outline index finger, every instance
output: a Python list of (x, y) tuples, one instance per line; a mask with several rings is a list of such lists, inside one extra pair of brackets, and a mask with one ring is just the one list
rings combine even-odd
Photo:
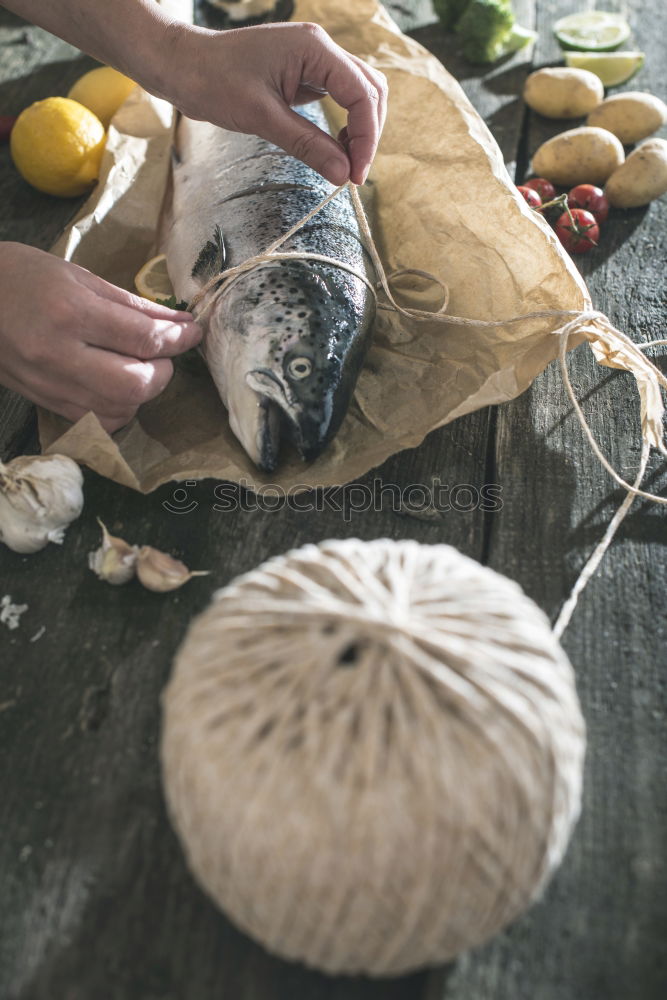
[(327, 90), (333, 99), (348, 112), (347, 133), (349, 143), (347, 150), (351, 163), (351, 180), (356, 184), (362, 184), (365, 180), (373, 160), (381, 133), (383, 114), (383, 95), (378, 85), (373, 82), (344, 50), (339, 48), (339, 52), (327, 72), (325, 82)]
[(347, 55), (360, 68), (362, 72), (373, 85), (377, 88), (379, 96), (379, 133), (382, 134), (386, 118), (387, 110), (388, 82), (386, 77), (383, 72), (373, 67), (355, 55), (348, 52)]
[(191, 313), (181, 310), (176, 310), (145, 298), (136, 293), (121, 288), (90, 272), (84, 271), (80, 278), (87, 288), (99, 297), (139, 311), (149, 316), (160, 319), (171, 319), (176, 322), (182, 322), (193, 318)]
[(168, 310), (166, 318), (158, 318), (143, 311), (112, 301), (106, 300), (102, 311), (96, 301), (88, 301), (81, 307), (82, 339), (90, 345), (137, 359), (146, 360), (176, 356), (198, 345), (201, 339), (201, 329), (197, 323), (182, 313), (175, 313), (175, 320), (170, 318), (172, 311)]

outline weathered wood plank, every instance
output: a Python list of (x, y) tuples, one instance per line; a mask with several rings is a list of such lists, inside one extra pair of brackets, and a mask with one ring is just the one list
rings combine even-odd
[[(9, 773), (0, 802), (0, 878), (6, 889), (0, 906), (0, 995), (23, 1000), (98, 996), (117, 1000), (218, 997), (315, 1000), (415, 1000), (424, 993), (424, 975), (386, 983), (330, 979), (272, 958), (234, 929), (193, 886), (163, 812), (156, 757), (159, 716), (157, 696), (168, 674), (171, 657), (191, 615), (204, 606), (212, 589), (288, 546), (331, 536), (404, 537), (450, 542), (472, 555), (483, 556), (487, 539), (492, 565), (515, 576), (551, 614), (555, 611), (610, 507), (607, 488), (588, 457), (552, 370), (521, 400), (498, 411), (498, 457), (487, 462), (487, 437), (493, 414), (477, 414), (430, 436), (422, 447), (392, 459), (377, 473), (384, 483), (429, 485), (433, 475), (448, 484), (498, 481), (504, 489), (505, 510), (483, 522), (476, 511), (428, 520), (379, 511), (361, 513), (240, 510), (218, 514), (210, 480), (187, 490), (200, 505), (192, 514), (171, 514), (160, 505), (174, 493), (168, 487), (145, 499), (86, 474), (87, 509), (63, 546), (26, 558), (2, 551), (0, 591), (30, 605), (17, 633), (0, 633), (0, 737)], [(565, 867), (540, 906), (492, 945), (476, 953), (428, 980), (428, 997), (556, 1000), (577, 996), (590, 1000), (658, 996), (666, 918), (653, 887), (664, 879), (664, 792), (657, 784), (665, 694), (657, 674), (661, 657), (642, 654), (642, 638), (655, 629), (665, 580), (647, 565), (665, 522), (639, 508), (624, 528), (622, 551), (612, 553), (598, 582), (587, 593), (566, 643), (578, 671), (591, 734), (586, 812)], [(664, 249), (664, 230), (653, 223), (633, 212), (608, 228), (606, 250), (589, 260), (591, 289), (606, 293), (605, 309), (629, 331), (633, 313), (643, 334), (661, 323), (659, 292), (648, 285), (655, 271), (652, 253)], [(212, 566), (214, 574), (175, 595), (157, 598), (132, 585), (114, 590), (95, 581), (85, 568), (86, 552), (97, 544), (96, 513), (115, 530), (176, 552), (194, 566)], [(464, 87), (495, 130), (508, 163), (515, 159), (521, 120), (514, 77), (494, 69), (486, 82), (452, 58), (451, 44), (437, 28), (418, 28), (425, 3), (407, 0), (402, 24), (464, 76)], [(605, 445), (627, 456), (631, 393), (614, 374), (590, 403)], [(5, 235), (46, 247), (74, 208), (49, 198), (46, 207), (28, 198)], [(2, 447), (24, 450), (29, 434), (24, 412), (7, 415)], [(63, 80), (62, 93), (83, 69), (63, 59), (47, 85)], [(13, 199), (17, 181), (6, 161), (0, 161), (0, 189)], [(596, 377), (589, 361), (575, 359), (575, 379)], [(611, 425), (610, 403), (628, 407), (627, 421)], [(631, 269), (635, 291), (620, 303), (614, 288), (625, 286)], [(19, 23), (0, 12), (0, 30), (21, 31)], [(31, 28), (37, 49), (59, 44)], [(605, 623), (602, 639), (595, 638), (594, 614)], [(545, 38), (549, 12), (539, 21)], [(616, 253), (627, 231), (632, 241)], [(556, 54), (540, 48), (539, 60)]]
[[(171, 657), (191, 615), (203, 608), (212, 589), (291, 545), (333, 536), (411, 536), (426, 541), (447, 540), (474, 554), (480, 550), (472, 516), (458, 513), (442, 523), (403, 519), (387, 511), (344, 519), (343, 514), (243, 511), (220, 514), (212, 510), (214, 484), (207, 480), (189, 491), (201, 506), (186, 516), (166, 512), (160, 503), (173, 494), (169, 487), (147, 498), (119, 489), (90, 474), (86, 478), (87, 513), (71, 530), (62, 549), (52, 547), (30, 558), (3, 552), (0, 591), (30, 605), (17, 632), (2, 636), (1, 722), (8, 775), (0, 804), (4, 931), (0, 945), (0, 995), (33, 1000), (64, 995), (76, 985), (80, 996), (131, 998), (234, 995), (260, 997), (389, 997), (403, 1000), (420, 995), (423, 976), (388, 985), (330, 980), (271, 958), (231, 927), (194, 886), (164, 815), (156, 756), (159, 715), (157, 697), (168, 674)], [(85, 567), (86, 554), (97, 543), (96, 513), (131, 541), (147, 541), (181, 555), (194, 567), (212, 567), (212, 577), (194, 582), (177, 595), (161, 597), (143, 592), (136, 583), (116, 590), (94, 580)], [(457, 430), (451, 451), (438, 439), (383, 470), (384, 482), (422, 482), (426, 469), (474, 482), (471, 461), (476, 439)]]
[(5, 462), (19, 454), (34, 451), (37, 446), (37, 438), (36, 417), (33, 405), (20, 395), (0, 386), (0, 454)]
[[(16, 632), (0, 631), (0, 735), (8, 773), (0, 802), (0, 878), (5, 889), (0, 902), (0, 995), (15, 1000), (51, 1000), (53, 996), (129, 1000), (230, 997), (263, 1000), (298, 997), (310, 1000), (412, 1000), (423, 993), (425, 975), (384, 983), (328, 978), (275, 959), (235, 930), (195, 887), (164, 813), (157, 759), (159, 693), (169, 673), (171, 658), (191, 616), (205, 605), (212, 590), (289, 546), (330, 537), (414, 537), (424, 541), (447, 541), (478, 558), (483, 552), (485, 524), (479, 511), (426, 518), (394, 513), (389, 505), (363, 513), (238, 510), (222, 513), (213, 510), (215, 484), (207, 480), (187, 489), (199, 506), (191, 514), (172, 514), (161, 505), (174, 497), (170, 486), (145, 499), (86, 472), (86, 509), (60, 549), (53, 546), (30, 558), (3, 551), (0, 557), (0, 592), (30, 606)], [(211, 567), (212, 577), (194, 582), (177, 594), (158, 597), (133, 584), (116, 590), (96, 581), (86, 568), (86, 554), (98, 543), (97, 514), (117, 533), (175, 552), (194, 567)], [(485, 483), (489, 413), (479, 413), (431, 435), (422, 447), (392, 459), (363, 482), (429, 486), (435, 475), (446, 485)], [(0, 162), (0, 184), (7, 200), (24, 198), (21, 209), (5, 219), (0, 235), (46, 247), (76, 207), (26, 191), (6, 159)], [(33, 82), (13, 110), (49, 92), (64, 92), (83, 67), (77, 56), (31, 27), (32, 47), (12, 63), (12, 79)], [(17, 412), (4, 403), (5, 447), (25, 450), (25, 407)], [(22, 29), (15, 18), (0, 19), (1, 39)], [(41, 52), (50, 53), (48, 75), (40, 76)]]
[[(541, 903), (494, 942), (458, 962), (445, 983), (432, 978), (433, 998), (503, 1000), (584, 1000), (656, 1000), (667, 991), (667, 907), (664, 890), (667, 836), (666, 745), (667, 691), (664, 680), (666, 620), (663, 597), (667, 580), (664, 557), (667, 529), (663, 510), (636, 503), (597, 576), (583, 596), (563, 643), (574, 664), (589, 732), (583, 813), (567, 858)], [(518, 400), (499, 409), (495, 476), (504, 487), (504, 510), (491, 523), (489, 564), (516, 579), (553, 618), (622, 496), (591, 453), (569, 404), (555, 364)], [(613, 214), (603, 232), (600, 250), (578, 260), (594, 301), (618, 326), (640, 341), (663, 336), (667, 318), (660, 274), (664, 272), (667, 205), (664, 200), (644, 210)], [(569, 359), (572, 378), (603, 451), (626, 477), (633, 478), (638, 462), (638, 407), (632, 377), (596, 367), (586, 346)], [(665, 9), (659, 2), (619, 4), (608, 0), (604, 9), (628, 9), (637, 46), (647, 52), (646, 67), (627, 88), (648, 90), (666, 97), (664, 49)], [(554, 19), (573, 10), (571, 3), (540, 0), (539, 9), (540, 43), (535, 56), (540, 65), (558, 60), (558, 51), (549, 32)], [(528, 152), (562, 127), (531, 116)], [(654, 460), (650, 487), (664, 494), (667, 483), (665, 464)]]

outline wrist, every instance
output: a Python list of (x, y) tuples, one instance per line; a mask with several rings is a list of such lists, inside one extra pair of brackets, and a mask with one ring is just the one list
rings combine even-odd
[(153, 95), (166, 100), (187, 115), (196, 116), (202, 88), (201, 82), (205, 77), (202, 64), (205, 60), (204, 49), (207, 39), (213, 32), (181, 22), (161, 17), (153, 35), (143, 47), (143, 55), (134, 72), (126, 73)]
[(122, 28), (117, 24), (103, 35), (104, 43), (100, 42), (100, 24), (95, 22), (87, 45), (79, 44), (85, 51), (129, 77), (150, 93), (178, 106), (181, 90), (187, 90), (180, 78), (189, 76), (199, 57), (196, 47), (190, 44), (190, 35), (199, 32), (210, 34), (187, 23), (173, 19), (156, 0), (121, 0)]

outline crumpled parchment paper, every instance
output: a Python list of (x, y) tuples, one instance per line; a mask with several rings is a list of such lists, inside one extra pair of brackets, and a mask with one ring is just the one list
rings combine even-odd
[[(373, 216), (374, 235), (388, 270), (406, 266), (433, 272), (450, 288), (449, 314), (476, 319), (503, 319), (540, 310), (577, 310), (591, 307), (585, 284), (546, 223), (517, 195), (493, 137), (460, 88), (435, 57), (399, 31), (377, 0), (341, 4), (338, 0), (297, 0), (294, 19), (319, 22), (341, 45), (384, 71), (390, 83), (388, 119), (371, 175), (375, 192)], [(109, 437), (91, 412), (73, 425), (49, 412), (39, 411), (39, 427), (43, 450), (64, 453), (116, 481), (146, 493), (167, 481), (215, 477), (259, 488), (268, 481), (286, 489), (348, 483), (403, 448), (416, 446), (431, 430), (475, 409), (516, 398), (558, 353), (558, 338), (551, 334), (564, 321), (556, 317), (491, 328), (419, 323), (385, 311), (379, 312), (372, 345), (348, 414), (335, 440), (318, 460), (308, 465), (287, 453), (278, 470), (267, 477), (257, 471), (230, 430), (226, 412), (204, 366), (183, 363), (162, 395), (142, 408), (129, 426)], [(134, 274), (155, 249), (155, 231), (168, 178), (173, 115), (169, 106), (137, 90), (112, 122), (101, 180), (80, 215), (53, 250), (119, 285), (132, 289)], [(168, 0), (169, 13), (191, 19), (191, 0)]]

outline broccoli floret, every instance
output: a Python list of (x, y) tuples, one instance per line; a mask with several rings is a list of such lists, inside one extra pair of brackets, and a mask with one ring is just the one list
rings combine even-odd
[(447, 30), (453, 30), (457, 22), (463, 13), (470, 0), (433, 0), (434, 9), (443, 27)]
[(537, 32), (531, 29), (527, 29), (515, 23), (509, 35), (503, 44), (503, 50), (501, 55), (507, 55), (517, 51), (529, 44), (537, 40), (538, 36)]
[(470, 0), (455, 27), (461, 39), (463, 53), (468, 60), (475, 63), (491, 63), (505, 54), (505, 44), (511, 35), (515, 20), (509, 0)]
[(474, 63), (490, 63), (523, 47), (537, 37), (535, 32), (521, 27), (515, 23), (511, 0), (433, 0), (434, 8), (444, 29), (454, 30), (460, 35), (462, 52), (468, 60)]

